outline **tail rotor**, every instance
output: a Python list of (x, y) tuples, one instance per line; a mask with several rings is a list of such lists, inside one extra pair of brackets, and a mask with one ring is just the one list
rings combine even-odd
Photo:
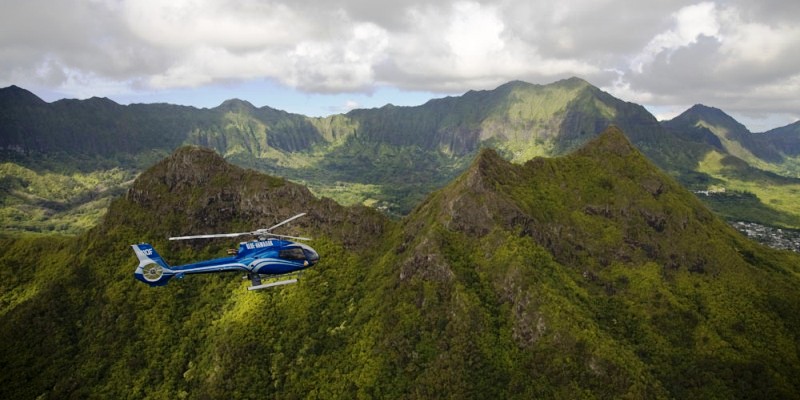
[(143, 243), (131, 246), (139, 260), (139, 264), (134, 273), (135, 278), (152, 286), (161, 286), (166, 284), (175, 274), (170, 268), (168, 264), (161, 257), (150, 244)]

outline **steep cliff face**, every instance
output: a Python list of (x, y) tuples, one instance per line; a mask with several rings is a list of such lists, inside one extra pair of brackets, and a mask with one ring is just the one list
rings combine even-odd
[[(251, 230), (268, 227), (300, 212), (307, 212), (307, 217), (293, 224), (300, 229), (313, 227), (326, 235), (330, 235), (351, 245), (369, 243), (381, 234), (386, 219), (376, 211), (365, 207), (345, 208), (328, 199), (318, 199), (304, 186), (229, 164), (221, 156), (211, 149), (191, 146), (181, 148), (143, 173), (133, 184), (126, 194), (124, 204), (116, 204), (115, 207), (134, 206), (159, 216), (158, 226), (151, 228), (173, 236), (182, 232), (233, 231)], [(122, 216), (112, 214), (109, 218), (116, 219)]]

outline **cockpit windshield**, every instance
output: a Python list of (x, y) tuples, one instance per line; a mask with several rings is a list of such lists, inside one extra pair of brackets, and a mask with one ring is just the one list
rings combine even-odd
[(316, 264), (319, 260), (319, 255), (313, 250), (309, 248), (307, 248), (303, 250), (305, 254), (306, 258), (307, 261), (312, 265)]
[(302, 260), (307, 261), (309, 265), (315, 265), (319, 260), (319, 254), (308, 246), (300, 245), (300, 247), (293, 247), (280, 250), (279, 255), (280, 258), (288, 260)]

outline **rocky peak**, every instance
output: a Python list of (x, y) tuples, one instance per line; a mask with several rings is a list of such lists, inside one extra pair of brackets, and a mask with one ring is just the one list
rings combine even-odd
[(224, 159), (212, 149), (196, 146), (185, 146), (178, 149), (170, 156), (165, 159), (154, 167), (154, 172), (160, 175), (164, 182), (171, 188), (182, 186), (188, 187), (205, 185), (213, 176), (226, 173), (230, 171), (231, 167)]
[(491, 179), (508, 171), (509, 162), (502, 158), (494, 149), (488, 148), (482, 148), (468, 169), (465, 174), (466, 184), (472, 191), (482, 191), (485, 189), (484, 184), (487, 178)]
[[(191, 233), (237, 231), (267, 227), (303, 211), (308, 215), (281, 233), (316, 236), (312, 232), (336, 238), (349, 247), (368, 246), (379, 238), (388, 220), (378, 212), (364, 207), (343, 207), (328, 199), (318, 199), (304, 186), (279, 178), (229, 164), (219, 155), (211, 149), (195, 146), (184, 146), (140, 175), (131, 186), (125, 199), (146, 211), (148, 215), (158, 216), (158, 224), (147, 229), (160, 230), (165, 236)], [(123, 220), (127, 218), (111, 208), (109, 219)], [(292, 231), (292, 226), (299, 231)]]

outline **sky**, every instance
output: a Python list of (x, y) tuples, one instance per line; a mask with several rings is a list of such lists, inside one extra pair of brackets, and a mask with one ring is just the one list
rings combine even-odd
[(420, 105), (431, 99), (494, 88), (513, 79), (543, 85), (575, 75), (623, 100), (642, 104), (659, 119), (670, 119), (697, 103), (720, 108), (757, 133), (798, 121), (800, 111), (800, 0), (726, 0), (704, 1), (662, 0), (442, 0), (438, 1), (408, 0), (0, 0), (0, 87), (18, 85), (49, 101), (66, 98), (108, 97), (121, 104), (165, 102), (211, 108), (230, 98), (310, 116), (321, 116), (386, 105)]

